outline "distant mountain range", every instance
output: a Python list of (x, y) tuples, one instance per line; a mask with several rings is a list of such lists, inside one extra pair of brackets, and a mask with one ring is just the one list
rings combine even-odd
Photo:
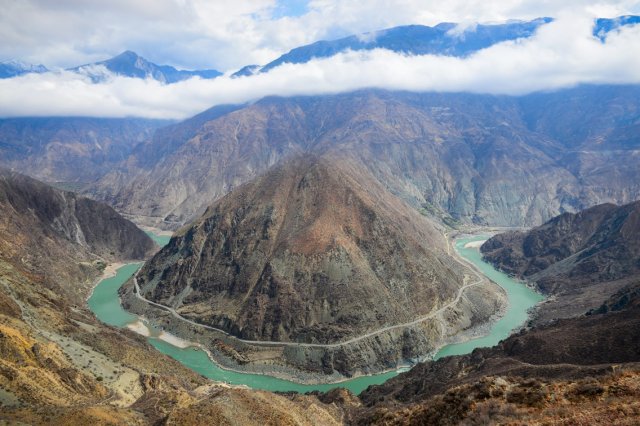
[(18, 76), (29, 73), (43, 73), (49, 71), (44, 65), (35, 65), (13, 60), (9, 61), (3, 62), (0, 63), (0, 78), (10, 78)]
[[(531, 37), (538, 28), (553, 21), (553, 18), (545, 17), (527, 21), (512, 21), (500, 24), (480, 24), (463, 27), (455, 23), (441, 23), (434, 26), (412, 25), (400, 26), (373, 32), (353, 35), (335, 40), (323, 40), (307, 45), (295, 48), (265, 65), (250, 64), (233, 73), (232, 77), (250, 76), (259, 73), (267, 72), (285, 63), (301, 64), (316, 58), (327, 58), (348, 50), (356, 51), (378, 49), (387, 49), (395, 52), (414, 55), (438, 55), (464, 57), (501, 42)], [(68, 70), (88, 75), (95, 83), (103, 81), (111, 74), (141, 79), (152, 78), (166, 84), (178, 82), (197, 76), (208, 80), (221, 76), (222, 72), (214, 69), (196, 70), (180, 70), (168, 65), (159, 65), (151, 62), (132, 51), (128, 50), (110, 59), (69, 68)], [(609, 33), (623, 26), (640, 23), (640, 16), (628, 15), (610, 19), (606, 18), (595, 19), (593, 35), (603, 41)], [(15, 61), (0, 62), (0, 78), (10, 78), (30, 73), (42, 73), (51, 71), (43, 65), (33, 65)]]
[(0, 119), (0, 166), (21, 172), (44, 181), (73, 183), (74, 188), (83, 183), (91, 182), (109, 172), (114, 166), (128, 157), (136, 145), (149, 139), (157, 129), (170, 123), (170, 121), (133, 118), (48, 117), (20, 117)]
[[(132, 51), (126, 51), (110, 59), (70, 68), (66, 70), (89, 76), (94, 83), (102, 82), (111, 75), (115, 75), (143, 79), (151, 78), (164, 83), (170, 84), (196, 77), (211, 79), (219, 76), (223, 73), (215, 69), (195, 70), (180, 70), (168, 65), (159, 65), (151, 62)], [(30, 73), (43, 73), (52, 71), (43, 65), (36, 65), (28, 64), (17, 61), (0, 62), (0, 78), (11, 78)]]
[(284, 98), (271, 97), (235, 109), (218, 107), (183, 122), (158, 130), (152, 139), (137, 146), (128, 159), (95, 183), (89, 192), (98, 199), (109, 202), (121, 211), (149, 220), (153, 216), (162, 224), (175, 226), (190, 222), (201, 214), (211, 202), (264, 172), (285, 157), (303, 152), (321, 154), (329, 152), (357, 159), (394, 193), (415, 206), (454, 222), (511, 226), (536, 225), (561, 212), (573, 211), (602, 202), (630, 202), (638, 197), (638, 145), (637, 99), (640, 89), (636, 86), (585, 86), (556, 92), (516, 97), (460, 94), (418, 94), (369, 90), (337, 95)]
[(319, 41), (312, 44), (296, 48), (264, 66), (260, 72), (266, 72), (284, 63), (304, 63), (314, 58), (330, 57), (346, 50), (370, 50), (378, 48), (387, 49), (396, 52), (418, 55), (432, 54), (439, 55), (462, 57), (500, 42), (504, 41), (530, 37), (541, 26), (552, 21), (552, 18), (540, 18), (532, 21), (490, 25), (479, 25), (465, 29), (458, 30), (459, 25), (455, 23), (441, 23), (433, 27), (418, 25), (401, 26), (374, 32), (355, 35), (332, 41)]
[[(521, 21), (487, 25), (480, 24), (464, 28), (455, 23), (441, 23), (433, 27), (418, 25), (401, 26), (363, 34), (354, 35), (331, 41), (320, 41), (296, 48), (263, 66), (252, 65), (244, 67), (232, 75), (236, 77), (252, 75), (261, 72), (267, 72), (285, 63), (301, 64), (316, 58), (327, 58), (348, 50), (356, 51), (377, 49), (387, 49), (395, 52), (416, 55), (426, 55), (426, 54), (463, 57), (501, 42), (531, 37), (538, 28), (553, 21), (552, 17), (544, 17), (529, 21)], [(593, 35), (604, 41), (608, 33), (626, 25), (640, 23), (640, 16), (629, 15), (611, 19), (603, 18), (595, 20)]]
[(84, 65), (68, 69), (71, 71), (78, 72), (90, 76), (94, 82), (102, 81), (108, 74), (104, 72), (104, 68), (111, 73), (122, 76), (145, 79), (152, 78), (163, 83), (173, 83), (191, 78), (196, 76), (206, 79), (210, 79), (222, 75), (221, 72), (213, 69), (199, 70), (180, 70), (168, 65), (158, 65), (151, 62), (131, 51), (126, 51), (108, 60)]

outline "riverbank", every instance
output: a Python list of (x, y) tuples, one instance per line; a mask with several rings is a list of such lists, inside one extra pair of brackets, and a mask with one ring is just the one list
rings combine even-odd
[[(468, 264), (458, 261), (466, 271), (475, 274), (476, 279), (472, 280), (472, 274), (465, 273), (464, 285), (453, 300), (428, 315), (405, 324), (392, 325), (340, 343), (318, 344), (287, 342), (258, 342), (242, 340), (223, 331), (184, 318), (170, 308), (144, 299), (129, 283), (121, 294), (127, 310), (150, 319), (155, 326), (204, 349), (212, 361), (220, 368), (230, 371), (271, 376), (302, 384), (335, 384), (351, 380), (355, 377), (371, 377), (405, 368), (420, 360), (432, 358), (442, 347), (478, 337), (490, 330), (492, 324), (507, 308), (506, 296), (500, 288), (469, 268)], [(327, 371), (319, 365), (314, 369), (308, 369), (308, 359), (325, 359), (326, 355), (333, 356), (336, 351), (353, 353), (363, 361), (355, 357), (354, 368), (346, 371)], [(390, 366), (389, 358), (372, 361), (376, 357), (367, 355), (374, 348), (376, 353), (380, 353), (379, 346), (385, 354), (389, 348), (407, 347), (407, 343), (414, 351), (409, 359), (400, 357)], [(407, 337), (413, 339), (408, 344)]]
[[(243, 365), (221, 365), (214, 363), (219, 354), (215, 355), (206, 349), (204, 345), (174, 336), (182, 335), (169, 328), (165, 328), (162, 332), (153, 336), (147, 331), (151, 344), (161, 351), (177, 359), (187, 366), (204, 375), (214, 380), (269, 390), (291, 390), (301, 392), (316, 390), (324, 391), (337, 387), (346, 387), (357, 393), (371, 384), (379, 384), (394, 376), (411, 365), (410, 361), (393, 367), (380, 374), (371, 375), (365, 374), (359, 374), (353, 377), (326, 376), (318, 373), (308, 374), (303, 378), (291, 374), (291, 368), (276, 368), (272, 365), (266, 365), (264, 371), (255, 371), (248, 372)], [(433, 357), (437, 358), (448, 354), (447, 349), (469, 344), (477, 348), (477, 337), (492, 329), (494, 323), (486, 322), (478, 326), (470, 328), (453, 336), (439, 345), (464, 340), (462, 343), (449, 344), (438, 350), (434, 347), (424, 355), (413, 359), (415, 362)], [(312, 384), (303, 384), (285, 380), (284, 378), (307, 382)], [(333, 383), (317, 384), (322, 378), (325, 382), (329, 378)], [(494, 312), (492, 320), (498, 317), (501, 312)], [(135, 323), (140, 320), (137, 316), (129, 322)], [(126, 281), (129, 277), (125, 277), (120, 285)]]

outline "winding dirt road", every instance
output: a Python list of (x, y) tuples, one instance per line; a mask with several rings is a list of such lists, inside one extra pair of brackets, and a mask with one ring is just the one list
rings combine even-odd
[[(471, 263), (462, 258), (453, 250), (454, 253), (453, 258), (466, 268), (471, 270), (475, 276), (476, 280), (470, 283), (466, 283), (459, 289), (455, 298), (451, 301), (439, 309), (428, 314), (406, 323), (388, 326), (376, 330), (350, 339), (345, 341), (325, 344), (317, 343), (309, 343), (287, 342), (263, 341), (247, 340), (236, 337), (221, 329), (211, 326), (195, 322), (182, 316), (171, 307), (154, 302), (145, 298), (141, 294), (137, 279), (138, 272), (135, 273), (133, 278), (136, 297), (141, 301), (169, 312), (176, 318), (194, 326), (216, 331), (240, 342), (257, 346), (272, 347), (298, 347), (321, 348), (333, 348), (352, 344), (357, 342), (392, 330), (410, 327), (433, 318), (443, 313), (448, 309), (456, 305), (462, 297), (466, 289), (483, 283), (485, 279), (475, 268)], [(464, 281), (468, 281), (469, 275), (464, 274)], [(447, 235), (447, 242), (449, 245), (449, 240)]]

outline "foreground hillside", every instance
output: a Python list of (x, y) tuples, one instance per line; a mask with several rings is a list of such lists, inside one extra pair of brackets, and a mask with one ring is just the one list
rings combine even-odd
[(536, 225), (563, 211), (574, 211), (603, 202), (627, 203), (640, 196), (637, 127), (638, 86), (584, 86), (577, 88), (518, 97), (460, 94), (386, 92), (370, 90), (336, 95), (286, 98), (270, 97), (249, 105), (217, 108), (160, 131), (90, 189), (91, 195), (107, 202), (141, 222), (173, 229), (200, 216), (209, 204), (238, 186), (260, 175), (284, 158), (302, 153), (326, 154), (350, 158), (367, 168), (387, 188), (417, 208), (422, 208), (452, 224), (458, 222), (511, 226)]
[(118, 216), (110, 207), (54, 189), (29, 178), (3, 171), (0, 181), (0, 422), (31, 424), (154, 424), (168, 420), (178, 424), (324, 424), (340, 424), (340, 410), (308, 397), (285, 398), (264, 392), (236, 389), (215, 385), (157, 352), (139, 335), (106, 326), (98, 322), (85, 306), (85, 299), (107, 262), (140, 259), (153, 249), (153, 242), (132, 224)]
[[(431, 352), (456, 332), (486, 323), (503, 305), (502, 293), (495, 285), (471, 286), (471, 272), (447, 254), (447, 241), (434, 223), (390, 193), (359, 162), (330, 157), (305, 156), (284, 162), (260, 177), (236, 189), (212, 205), (198, 221), (178, 231), (169, 244), (144, 266), (137, 279), (144, 297), (173, 309), (187, 319), (216, 328), (243, 340), (292, 343), (279, 355), (260, 353), (255, 362), (262, 366), (279, 362), (326, 374), (337, 372), (349, 376), (357, 372), (376, 372)], [(251, 344), (224, 339), (239, 352), (238, 358), (247, 369), (251, 363)], [(156, 308), (127, 298), (146, 317)], [(188, 331), (190, 336), (209, 332), (201, 328)], [(425, 320), (405, 327), (387, 328), (421, 319)]]

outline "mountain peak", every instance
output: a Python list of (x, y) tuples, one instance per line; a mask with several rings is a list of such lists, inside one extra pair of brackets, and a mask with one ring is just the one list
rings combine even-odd
[(324, 40), (296, 48), (276, 59), (263, 67), (259, 72), (265, 72), (284, 63), (303, 63), (315, 58), (329, 57), (347, 50), (369, 50), (380, 48), (405, 53), (419, 55), (432, 54), (459, 57), (463, 57), (500, 42), (532, 36), (539, 27), (553, 20), (549, 18), (539, 18), (531, 21), (513, 22), (505, 22), (497, 24), (478, 24), (473, 26), (474, 30), (464, 37), (457, 37), (455, 29), (459, 27), (458, 23), (443, 22), (432, 27), (421, 25), (408, 25), (393, 27), (370, 33), (353, 35), (335, 40)]
[(216, 70), (211, 69), (190, 71), (186, 70), (179, 70), (169, 65), (158, 65), (146, 59), (135, 52), (130, 50), (126, 50), (121, 53), (109, 59), (95, 63), (80, 66), (70, 69), (73, 71), (87, 73), (95, 83), (101, 81), (106, 77), (101, 73), (97, 73), (90, 69), (94, 66), (102, 66), (112, 73), (116, 75), (128, 77), (145, 79), (150, 78), (168, 84), (188, 79), (192, 77), (200, 77), (206, 79), (214, 78), (223, 74)]
[(133, 60), (142, 59), (147, 61), (135, 52), (130, 50), (126, 50), (121, 53), (108, 60), (102, 62), (106, 62), (115, 60), (120, 59)]

